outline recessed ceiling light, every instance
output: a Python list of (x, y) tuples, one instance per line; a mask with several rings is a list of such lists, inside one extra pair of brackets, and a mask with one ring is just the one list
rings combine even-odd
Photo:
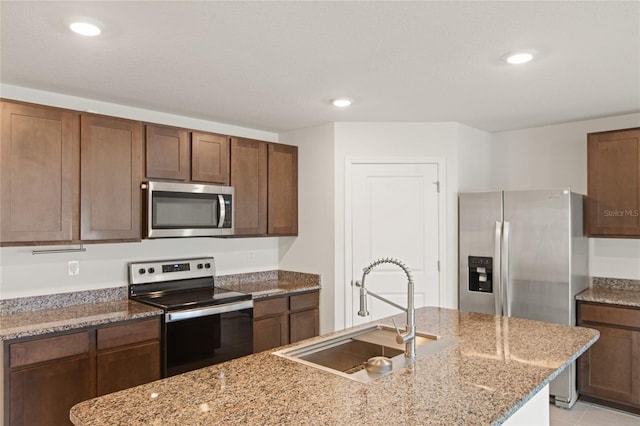
[(520, 51), (512, 53), (505, 55), (505, 59), (509, 64), (516, 65), (523, 64), (531, 61), (537, 52), (530, 50), (525, 51)]
[(97, 26), (93, 24), (86, 22), (74, 22), (69, 25), (69, 27), (71, 30), (78, 34), (86, 36), (96, 36), (101, 33), (101, 29)]
[(344, 98), (336, 98), (338, 99), (333, 99), (332, 102), (333, 105), (340, 108), (344, 108), (349, 106), (353, 103), (352, 102), (350, 99)]

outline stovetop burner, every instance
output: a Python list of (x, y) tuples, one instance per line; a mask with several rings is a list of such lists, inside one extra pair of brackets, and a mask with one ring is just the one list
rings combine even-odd
[(250, 294), (215, 287), (215, 267), (214, 258), (209, 257), (175, 260), (139, 262), (129, 264), (129, 294), (131, 299), (162, 308), (167, 311), (215, 305), (247, 300), (252, 298)]
[(251, 295), (244, 293), (214, 287), (212, 288), (205, 288), (165, 293), (158, 293), (141, 296), (136, 296), (132, 299), (165, 309), (167, 311), (183, 309), (222, 304), (251, 299)]

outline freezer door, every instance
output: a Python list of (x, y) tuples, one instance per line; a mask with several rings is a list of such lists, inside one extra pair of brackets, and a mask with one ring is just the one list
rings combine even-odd
[[(500, 236), (495, 232), (501, 232), (502, 214), (502, 192), (487, 192), (483, 193), (459, 193), (459, 309), (463, 311), (493, 314), (500, 314)], [(479, 286), (477, 280), (491, 279), (491, 291), (486, 287)], [(485, 270), (485, 278), (477, 271), (483, 261), (487, 262)]]
[(569, 325), (572, 323), (571, 314), (574, 301), (570, 289), (571, 265), (571, 195), (569, 190), (504, 191), (504, 221), (509, 224), (509, 232), (502, 244), (509, 247), (502, 258), (508, 268), (508, 279), (505, 290), (505, 302), (509, 316)]

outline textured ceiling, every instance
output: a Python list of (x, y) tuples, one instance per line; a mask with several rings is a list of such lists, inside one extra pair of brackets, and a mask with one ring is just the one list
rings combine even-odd
[[(5, 1), (1, 1), (1, 83), (5, 83), (272, 131), (284, 131), (332, 121), (455, 121), (488, 131), (514, 129), (640, 111), (640, 2), (603, 1), (391, 2), (107, 2)], [(66, 30), (66, 23), (72, 16), (89, 16), (104, 24), (104, 34), (96, 38), (82, 38)], [(517, 48), (537, 49), (540, 53), (535, 62), (519, 67), (508, 66), (499, 57)], [(356, 102), (347, 110), (336, 110), (328, 101), (336, 96), (349, 96)]]

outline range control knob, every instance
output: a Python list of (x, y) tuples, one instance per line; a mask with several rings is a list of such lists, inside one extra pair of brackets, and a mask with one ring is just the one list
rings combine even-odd
[(197, 263), (197, 269), (203, 269), (203, 264), (199, 263), (198, 265)]
[(152, 267), (148, 269), (148, 272), (151, 274), (155, 272), (155, 268)]
[(207, 269), (211, 268), (211, 264), (209, 263), (205, 263), (205, 268)]
[(142, 275), (143, 274), (145, 274), (146, 270), (144, 268), (140, 268), (138, 271), (138, 273)]

